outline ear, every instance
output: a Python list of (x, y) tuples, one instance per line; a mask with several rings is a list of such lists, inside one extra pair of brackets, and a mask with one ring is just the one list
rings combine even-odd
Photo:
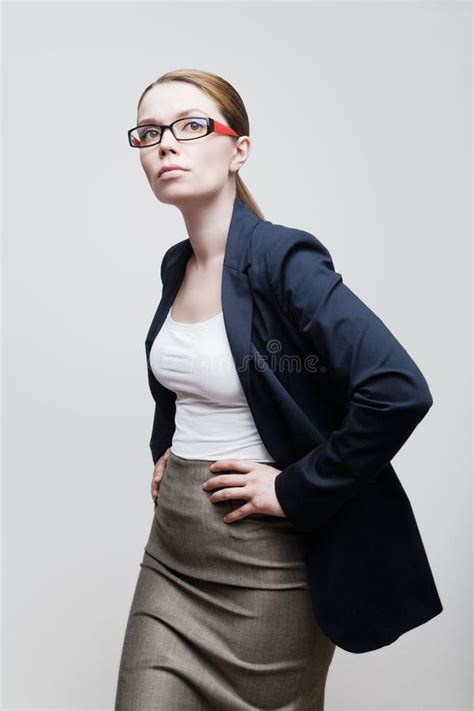
[(251, 139), (247, 136), (240, 136), (236, 141), (234, 149), (234, 155), (230, 164), (229, 168), (230, 172), (237, 173), (247, 160), (251, 152)]

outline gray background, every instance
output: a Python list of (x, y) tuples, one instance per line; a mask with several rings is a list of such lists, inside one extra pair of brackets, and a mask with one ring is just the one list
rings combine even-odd
[(166, 247), (187, 236), (179, 211), (157, 202), (140, 167), (138, 153), (127, 145), (126, 130), (135, 125), (136, 105), (142, 90), (160, 74), (177, 67), (196, 67), (224, 75), (243, 96), (251, 121), (252, 154), (241, 174), (268, 219), (310, 231), (326, 244), (346, 282), (385, 322), (425, 373), (434, 398), (434, 406), (393, 462), (413, 506), (445, 609), (441, 615), (386, 648), (360, 656), (337, 649), (327, 682), (327, 709), (466, 709), (471, 708), (471, 500), (470, 457), (471, 409), (471, 257), (470, 234), (471, 5), (467, 2), (331, 3), (4, 3), (3, 4), (4, 289), (3, 488), (3, 709), (112, 709), (125, 624), (153, 512), (150, 487), (153, 466), (148, 445), (154, 407), (147, 385), (144, 340), (161, 293), (159, 266)]

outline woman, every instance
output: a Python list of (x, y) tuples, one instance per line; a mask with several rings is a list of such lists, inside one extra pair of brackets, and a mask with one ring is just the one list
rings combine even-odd
[(169, 72), (147, 88), (139, 101), (137, 127), (129, 131), (130, 145), (138, 148), (143, 168), (156, 198), (181, 210), (189, 237), (167, 249), (161, 267), (163, 294), (146, 339), (148, 379), (156, 405), (150, 447), (155, 466), (151, 490), (155, 511), (127, 623), (119, 673), (115, 711), (285, 709), (322, 711), (326, 681), (336, 644), (355, 653), (387, 645), (405, 631), (430, 619), (442, 609), (411, 508), (390, 461), (432, 404), (429, 388), (417, 366), (380, 320), (342, 282), (325, 247), (310, 234), (265, 221), (237, 173), (251, 152), (248, 119), (239, 94), (224, 80), (214, 74), (188, 69)]

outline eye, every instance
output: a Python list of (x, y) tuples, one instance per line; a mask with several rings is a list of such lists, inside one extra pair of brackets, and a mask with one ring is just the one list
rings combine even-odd
[(193, 131), (198, 130), (202, 130), (203, 126), (203, 124), (198, 122), (199, 121), (190, 121), (186, 123), (185, 122), (184, 129), (187, 130), (188, 126), (193, 127), (192, 129)]
[(186, 139), (197, 138), (207, 134), (207, 124), (206, 119), (199, 117), (189, 117), (176, 123), (175, 128), (175, 132), (178, 138)]
[(161, 129), (145, 128), (144, 129), (139, 131), (139, 134), (140, 140), (147, 140), (157, 138), (161, 135)]

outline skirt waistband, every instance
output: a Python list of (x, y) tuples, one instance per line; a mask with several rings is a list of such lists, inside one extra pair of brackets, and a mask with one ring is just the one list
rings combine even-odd
[[(237, 458), (235, 457), (222, 457), (218, 459), (220, 460), (215, 459), (206, 460), (208, 459), (192, 459), (184, 458), (178, 455), (170, 449), (170, 458), (176, 459), (180, 463), (184, 465), (191, 465), (195, 466), (201, 464), (205, 464), (209, 466), (216, 461), (227, 459)], [(277, 462), (273, 461), (267, 462), (268, 461), (254, 460), (248, 460), (250, 461), (254, 461), (261, 464), (266, 464), (270, 466), (275, 466)]]

